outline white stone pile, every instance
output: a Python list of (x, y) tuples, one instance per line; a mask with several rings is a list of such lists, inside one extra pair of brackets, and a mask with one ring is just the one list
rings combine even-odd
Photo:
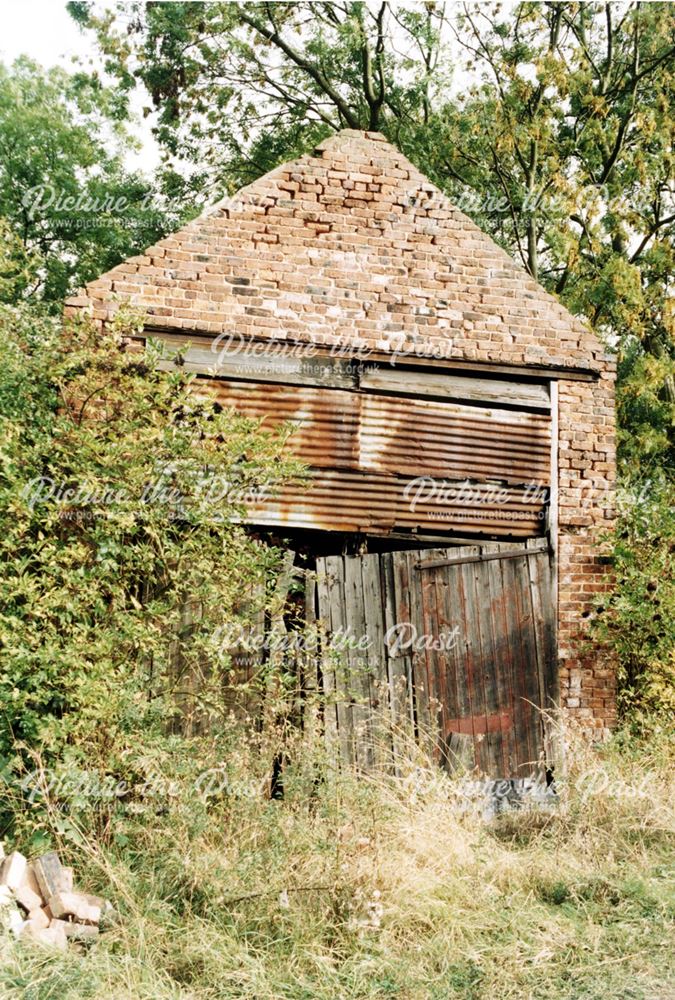
[(100, 928), (113, 919), (114, 911), (108, 900), (73, 889), (73, 870), (62, 865), (57, 852), (49, 852), (29, 862), (20, 852), (15, 851), (5, 857), (0, 844), (0, 926), (20, 938), (61, 949), (66, 949), (69, 941), (88, 943), (98, 938)]

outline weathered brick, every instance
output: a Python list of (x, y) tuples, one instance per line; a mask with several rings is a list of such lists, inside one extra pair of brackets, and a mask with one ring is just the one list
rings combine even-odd
[(16, 851), (4, 858), (0, 871), (0, 885), (5, 886), (14, 891), (21, 886), (25, 879), (27, 868), (27, 860), (20, 852)]
[(103, 905), (103, 900), (97, 897), (78, 892), (63, 891), (55, 894), (49, 900), (49, 907), (55, 919), (60, 919), (65, 916), (71, 916), (84, 923), (98, 923)]
[(56, 852), (49, 852), (32, 862), (32, 867), (43, 898), (46, 902), (55, 894), (63, 890), (67, 890), (72, 883), (72, 874), (67, 874), (70, 870), (63, 867)]

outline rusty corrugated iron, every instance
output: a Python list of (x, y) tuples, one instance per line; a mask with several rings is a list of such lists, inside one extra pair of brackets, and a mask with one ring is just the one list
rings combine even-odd
[[(296, 456), (315, 471), (310, 487), (288, 488), (281, 497), (268, 500), (251, 509), (251, 520), (257, 523), (349, 532), (387, 533), (397, 529), (437, 534), (459, 531), (526, 537), (542, 534), (545, 493), (550, 481), (550, 424), (548, 415), (324, 388), (203, 379), (221, 402), (272, 427), (291, 420), (297, 427), (288, 444)], [(471, 481), (469, 500), (466, 487), (454, 503), (461, 482)], [(432, 482), (411, 488), (410, 482), (427, 476)], [(532, 483), (541, 488), (541, 494), (532, 498)]]

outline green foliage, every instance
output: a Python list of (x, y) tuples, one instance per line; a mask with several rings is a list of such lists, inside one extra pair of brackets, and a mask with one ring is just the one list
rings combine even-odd
[(22, 745), (42, 748), (48, 759), (57, 758), (68, 745), (92, 763), (121, 750), (140, 732), (160, 732), (180, 708), (182, 688), (197, 684), (200, 714), (223, 719), (223, 667), (213, 657), (210, 640), (217, 625), (247, 617), (239, 608), (246, 590), (276, 566), (277, 553), (246, 533), (240, 524), (247, 495), (264, 498), (299, 469), (281, 457), (288, 432), (262, 432), (257, 423), (222, 408), (209, 397), (193, 391), (191, 378), (180, 369), (168, 374), (156, 369), (157, 354), (131, 351), (124, 336), (137, 329), (133, 317), (121, 316), (112, 335), (103, 337), (85, 321), (59, 332), (56, 322), (5, 306), (0, 313), (0, 598), (0, 755), (10, 761)]
[(133, 143), (126, 126), (126, 112), (116, 90), (103, 87), (97, 77), (55, 69), (45, 71), (27, 58), (18, 59), (10, 69), (0, 66), (0, 219), (4, 219), (0, 233), (0, 301), (15, 302), (27, 296), (57, 303), (68, 293), (151, 243), (179, 223), (162, 205), (155, 188), (140, 175), (128, 172), (123, 165), (123, 151)]
[(655, 727), (665, 732), (672, 732), (675, 721), (675, 580), (673, 574), (675, 555), (675, 488), (670, 481), (647, 481), (628, 492), (628, 498), (619, 508), (619, 519), (614, 535), (614, 565), (615, 583), (611, 594), (600, 599), (600, 608), (593, 624), (595, 636), (611, 648), (618, 666), (619, 710), (625, 721), (638, 730)]
[(658, 356), (645, 352), (636, 341), (629, 341), (622, 350), (619, 360), (617, 400), (618, 441), (624, 472), (629, 479), (638, 481), (651, 475), (657, 479), (665, 475), (672, 480), (675, 475), (675, 353), (660, 351)]
[(274, 166), (312, 148), (318, 140), (343, 127), (384, 131), (409, 152), (418, 141), (423, 147), (434, 96), (442, 92), (449, 75), (439, 62), (444, 14), (439, 4), (419, 4), (404, 8), (384, 2), (374, 7), (364, 3), (184, 3), (164, 4), (120, 3), (102, 13), (91, 5), (69, 4), (70, 12), (80, 24), (93, 29), (123, 89), (143, 83), (160, 118), (156, 134), (169, 162), (187, 168), (194, 186), (214, 199), (251, 181)]
[(672, 142), (674, 81), (673, 7), (668, 4), (627, 4), (620, 10), (608, 4), (551, 4), (519, 3), (509, 16), (497, 5), (465, 4), (457, 28), (458, 42), (479, 82), (439, 114), (444, 124), (432, 153), (451, 197), (474, 196), (477, 208), (469, 213), (574, 313), (585, 317), (619, 358), (619, 459), (634, 472), (642, 454), (652, 467), (673, 462), (672, 424), (675, 419), (675, 345), (669, 285), (675, 263)]
[(8, 221), (0, 217), (0, 303), (8, 303), (17, 301), (29, 285), (37, 280), (37, 274), (41, 259), (37, 252), (32, 252), (28, 250), (20, 238), (12, 229)]

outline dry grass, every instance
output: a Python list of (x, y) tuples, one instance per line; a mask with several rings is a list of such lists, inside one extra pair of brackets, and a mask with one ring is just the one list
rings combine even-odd
[(0, 996), (30, 1000), (169, 1000), (386, 998), (441, 1000), (484, 998), (550, 1000), (664, 1000), (673, 997), (673, 881), (674, 782), (667, 750), (593, 751), (572, 740), (560, 808), (552, 814), (521, 811), (489, 824), (457, 811), (456, 784), (422, 762), (412, 762), (406, 777), (362, 780), (332, 772), (316, 750), (295, 746), (283, 802), (268, 801), (258, 793), (270, 753), (242, 742), (228, 760), (230, 791), (205, 803), (184, 787), (166, 814), (117, 817), (114, 827), (129, 840), (103, 849), (90, 843), (88, 864), (79, 864), (78, 877), (115, 898), (124, 920), (87, 954), (49, 955), (6, 942), (0, 972)]

